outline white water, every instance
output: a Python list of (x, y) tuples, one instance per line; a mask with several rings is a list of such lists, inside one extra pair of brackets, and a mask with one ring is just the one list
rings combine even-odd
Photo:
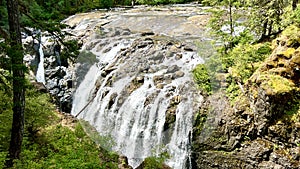
[[(163, 52), (165, 49), (160, 48), (159, 42), (153, 44), (154, 46), (151, 52), (147, 51), (151, 48), (151, 44), (141, 48), (133, 48), (134, 42), (127, 39), (136, 39), (137, 35), (132, 34), (125, 37), (121, 35), (97, 38), (91, 32), (100, 29), (95, 26), (108, 21), (99, 19), (84, 20), (77, 25), (74, 32), (77, 35), (81, 34), (90, 38), (82, 40), (84, 43), (83, 50), (88, 50), (97, 56), (98, 62), (90, 67), (83, 80), (77, 88), (73, 98), (72, 115), (78, 115), (78, 118), (83, 119), (87, 121), (96, 128), (100, 135), (113, 138), (114, 143), (111, 143), (113, 150), (128, 157), (130, 165), (135, 168), (147, 157), (157, 155), (163, 152), (167, 151), (171, 158), (167, 160), (167, 164), (174, 169), (178, 169), (191, 168), (190, 159), (190, 146), (193, 116), (201, 104), (202, 100), (202, 96), (195, 91), (191, 76), (191, 70), (198, 64), (203, 63), (203, 60), (194, 52), (189, 52), (182, 50), (178, 52), (172, 57), (165, 57), (166, 53), (174, 51)], [(180, 98), (174, 112), (176, 120), (169, 128), (165, 128), (166, 116), (175, 97)], [(168, 68), (177, 65), (184, 76), (173, 78), (174, 73), (168, 73)], [(163, 61), (157, 63), (156, 56), (152, 56), (154, 51), (162, 51)], [(133, 81), (138, 78), (143, 79), (139, 86), (135, 88), (130, 88)], [(157, 77), (162, 77), (169, 80), (162, 81), (162, 86), (158, 87), (156, 81)], [(133, 28), (139, 29), (136, 18), (134, 17)], [(140, 71), (139, 68), (149, 67), (152, 71)], [(133, 49), (124, 54), (124, 49)], [(175, 59), (176, 54), (183, 56)], [(108, 33), (104, 31), (100, 30), (101, 33)], [(91, 30), (89, 34), (86, 30)], [(116, 21), (125, 21), (120, 19)]]
[(40, 61), (38, 65), (37, 73), (36, 74), (36, 78), (37, 82), (41, 82), (41, 83), (45, 84), (45, 76), (44, 61), (44, 55), (42, 47), (42, 42), (40, 42), (39, 49), (39, 56)]
[[(204, 61), (194, 52), (183, 52), (181, 59), (177, 60), (170, 58), (166, 59), (161, 63), (150, 66), (157, 67), (166, 66), (162, 69), (152, 73), (142, 73), (143, 81), (142, 85), (134, 90), (130, 94), (126, 94), (127, 88), (130, 84), (137, 76), (137, 70), (134, 69), (134, 62), (141, 62), (142, 58), (134, 58), (138, 56), (128, 56), (131, 58), (122, 58), (119, 53), (121, 49), (131, 45), (131, 40), (122, 40), (111, 44), (107, 44), (104, 48), (110, 47), (109, 51), (105, 53), (96, 50), (97, 45), (91, 51), (98, 56), (99, 62), (92, 66), (79, 86), (74, 94), (72, 114), (77, 116), (80, 111), (79, 117), (87, 121), (96, 128), (101, 135), (113, 138), (115, 143), (114, 150), (128, 157), (130, 166), (137, 167), (147, 156), (157, 155), (162, 152), (167, 151), (171, 157), (167, 162), (172, 168), (179, 169), (186, 168), (186, 163), (189, 159), (189, 154), (190, 138), (192, 127), (193, 114), (196, 110), (201, 101), (202, 97), (192, 90), (193, 86), (188, 82), (191, 82), (191, 71), (193, 67)], [(167, 76), (167, 68), (173, 65), (178, 65), (185, 74), (183, 77), (173, 79), (169, 84), (165, 84), (162, 89), (158, 89), (154, 82), (154, 76)], [(175, 126), (164, 131), (165, 119), (172, 98), (180, 96), (181, 102), (177, 105)], [(101, 73), (106, 69), (111, 67), (115, 68), (106, 76), (101, 78)], [(146, 104), (147, 100), (152, 95), (154, 95), (153, 100)], [(127, 69), (133, 69), (132, 72), (126, 73)], [(106, 84), (113, 83), (110, 85)], [(121, 74), (121, 76), (116, 75)]]

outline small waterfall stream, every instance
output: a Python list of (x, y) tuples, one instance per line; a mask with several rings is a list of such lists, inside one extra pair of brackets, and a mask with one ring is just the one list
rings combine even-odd
[(45, 84), (45, 76), (44, 61), (44, 57), (43, 48), (42, 41), (40, 38), (39, 45), (39, 50), (38, 48), (39, 55), (39, 59), (38, 68), (36, 74), (36, 78), (37, 82), (41, 82), (41, 83)]

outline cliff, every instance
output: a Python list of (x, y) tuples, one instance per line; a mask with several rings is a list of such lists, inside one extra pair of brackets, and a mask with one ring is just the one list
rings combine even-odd
[(272, 43), (272, 53), (259, 67), (252, 75), (243, 86), (243, 91), (238, 97), (235, 102), (231, 103), (227, 97), (221, 92), (217, 92), (206, 98), (205, 104), (195, 118), (193, 133), (193, 154), (194, 168), (300, 168), (300, 121), (299, 100), (300, 94), (299, 90), (300, 42), (300, 29), (295, 26), (290, 26), (276, 39)]

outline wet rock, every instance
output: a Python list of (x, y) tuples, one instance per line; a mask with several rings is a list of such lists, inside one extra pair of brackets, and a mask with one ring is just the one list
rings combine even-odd
[(118, 161), (118, 169), (132, 169), (132, 167), (128, 165), (128, 158), (125, 156), (121, 156), (123, 155), (119, 156)]
[(173, 65), (169, 67), (168, 68), (166, 73), (175, 73), (175, 72), (180, 70), (180, 67), (176, 65)]
[(131, 82), (126, 88), (128, 93), (130, 94), (131, 93), (135, 90), (139, 88), (139, 87), (143, 85), (144, 81), (144, 77), (143, 76), (139, 76), (135, 78), (131, 81)]
[(182, 43), (180, 42), (176, 42), (174, 46), (177, 48), (181, 48), (182, 47)]
[(50, 69), (54, 67), (58, 66), (58, 64), (56, 56), (50, 55), (52, 56), (50, 56), (46, 58), (45, 59), (45, 65), (47, 66), (44, 66), (48, 69)]
[(163, 129), (165, 131), (169, 129), (174, 126), (174, 122), (176, 121), (176, 113), (174, 112), (167, 112), (166, 114), (165, 121)]
[(49, 93), (54, 96), (58, 95), (60, 91), (59, 88), (55, 88), (51, 90), (49, 90)]
[(103, 51), (103, 53), (109, 53), (107, 52), (111, 51), (112, 47), (107, 47), (109, 48), (105, 48)]
[(178, 54), (176, 54), (175, 58), (176, 60), (180, 60), (182, 58), (182, 54), (180, 53)]
[(144, 83), (144, 76), (140, 76), (142, 75), (138, 76), (135, 78), (135, 81), (138, 83)]
[(189, 51), (190, 52), (194, 51), (191, 47), (185, 46), (184, 49), (185, 51)]
[(130, 35), (131, 33), (129, 29), (124, 30), (121, 34), (123, 36)]
[(153, 44), (153, 40), (151, 39), (147, 39), (147, 40), (139, 42), (137, 46), (137, 48), (144, 48), (148, 46), (148, 45), (152, 45)]
[(52, 79), (46, 82), (48, 83), (46, 85), (49, 90), (54, 89), (52, 88), (58, 87), (57, 79)]
[(142, 31), (141, 36), (151, 36), (155, 35), (155, 33), (150, 31), (151, 32), (143, 32)]
[(105, 77), (117, 68), (113, 67), (110, 67), (106, 69), (105, 69), (101, 72), (101, 76), (104, 77)]
[(117, 93), (113, 93), (110, 97), (109, 103), (108, 104), (107, 109), (111, 109), (111, 108), (115, 102), (116, 98), (118, 95)]
[(154, 102), (154, 101), (158, 95), (159, 93), (158, 89), (157, 91), (154, 92), (149, 95), (146, 99), (144, 103), (144, 106), (146, 106), (150, 104), (153, 104)]
[(151, 58), (149, 59), (155, 61), (157, 65), (158, 64), (161, 63), (165, 58), (164, 54), (160, 52), (155, 52)]
[(153, 77), (154, 84), (157, 85), (159, 83), (161, 83), (165, 80), (164, 79), (163, 75), (157, 75)]
[(165, 85), (166, 84), (160, 83), (159, 82), (156, 86), (157, 89), (163, 89)]
[(173, 79), (176, 79), (184, 76), (186, 74), (182, 71), (176, 71), (173, 75)]
[(40, 82), (32, 82), (32, 85), (39, 91), (44, 93), (48, 92), (48, 90), (44, 84)]

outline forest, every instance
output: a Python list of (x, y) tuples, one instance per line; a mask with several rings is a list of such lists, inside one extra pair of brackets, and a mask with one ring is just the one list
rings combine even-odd
[[(290, 101), (283, 103), (283, 109), (276, 109), (276, 111), (288, 112), (289, 118), (293, 118), (293, 123), (299, 123), (299, 70), (291, 65), (286, 66), (287, 71), (269, 75), (257, 71), (263, 70), (262, 66), (269, 56), (280, 46), (278, 38), (282, 36), (286, 36), (283, 46), (287, 44), (287, 50), (281, 51), (281, 55), (292, 60), (299, 53), (300, 35), (300, 8), (297, 0), (278, 0), (274, 1), (262, 0), (201, 0), (196, 2), (189, 0), (54, 0), (47, 1), (41, 0), (0, 0), (0, 121), (0, 168), (120, 168), (120, 157), (117, 153), (105, 150), (93, 141), (104, 139), (99, 137), (91, 138), (95, 133), (86, 134), (83, 128), (84, 122), (80, 123), (74, 117), (58, 110), (55, 99), (49, 93), (38, 90), (34, 84), (30, 81), (29, 68), (25, 66), (23, 59), (26, 52), (30, 51), (22, 46), (22, 33), (28, 33), (31, 29), (49, 32), (63, 47), (61, 54), (62, 58), (74, 63), (78, 60), (79, 50), (82, 45), (76, 41), (67, 39), (68, 34), (61, 31), (68, 26), (60, 22), (64, 19), (75, 14), (100, 10), (107, 12), (116, 7), (132, 8), (132, 5), (146, 5), (155, 6), (173, 4), (193, 3), (211, 7), (206, 10), (209, 15), (209, 21), (205, 28), (209, 30), (210, 36), (214, 39), (212, 43), (216, 52), (204, 59), (206, 64), (200, 64), (192, 71), (194, 80), (198, 88), (205, 97), (209, 98), (222, 91), (232, 107), (236, 104), (243, 105), (249, 93), (253, 93), (253, 98), (259, 97), (258, 90), (262, 88), (274, 96), (273, 105), (281, 104), (278, 100), (283, 98)], [(161, 154), (157, 157), (149, 157), (145, 159), (143, 168), (168, 168), (163, 161), (168, 158), (168, 154)], [(210, 110), (202, 110), (195, 117), (195, 134), (200, 134), (209, 115), (202, 113)], [(243, 140), (256, 140), (258, 136), (254, 134), (243, 134)], [(278, 66), (269, 61), (265, 69), (269, 70)], [(201, 145), (194, 150), (203, 151)], [(204, 147), (211, 144), (206, 142)], [(91, 127), (88, 123), (85, 127)], [(257, 81), (253, 80), (255, 76)], [(261, 84), (265, 85), (260, 88)]]

